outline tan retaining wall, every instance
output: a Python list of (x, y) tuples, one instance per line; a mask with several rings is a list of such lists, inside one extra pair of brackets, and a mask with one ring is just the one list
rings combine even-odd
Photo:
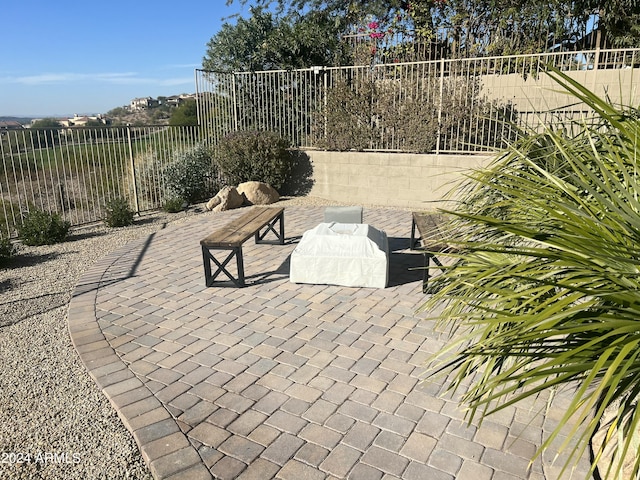
[(314, 185), (309, 195), (332, 200), (347, 204), (364, 204), (390, 206), (424, 210), (429, 210), (446, 206), (444, 198), (452, 188), (452, 183), (462, 179), (465, 171), (487, 165), (491, 160), (491, 156), (464, 155), (344, 152), (307, 151), (312, 163)]
[[(520, 74), (504, 74), (500, 75), (485, 75), (481, 77), (484, 92), (489, 99), (501, 101), (512, 101), (518, 112), (544, 112), (555, 109), (574, 110), (580, 110), (585, 109), (585, 105), (577, 102), (576, 98), (561, 90), (556, 83), (548, 75), (529, 76), (525, 78)], [(570, 71), (564, 73), (591, 90), (602, 98), (608, 97), (615, 106), (620, 104), (634, 106), (640, 104), (640, 90), (636, 87), (640, 74), (640, 68), (626, 68), (624, 69)]]

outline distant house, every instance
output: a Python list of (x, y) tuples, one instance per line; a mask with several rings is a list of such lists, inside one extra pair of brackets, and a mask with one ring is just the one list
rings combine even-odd
[(78, 114), (74, 114), (74, 117), (70, 118), (64, 119), (59, 120), (60, 124), (65, 127), (79, 127), (86, 126), (90, 122), (99, 122), (107, 126), (110, 122), (108, 118), (101, 114), (96, 116), (86, 116), (88, 115), (79, 116)]
[(0, 133), (3, 133), (10, 130), (19, 130), (24, 129), (24, 126), (20, 123), (16, 121), (0, 121)]
[(74, 113), (74, 117), (57, 119), (58, 123), (63, 127), (81, 127), (86, 126), (90, 122), (99, 122), (107, 126), (110, 122), (108, 118), (103, 115), (91, 116), (85, 116), (87, 115), (80, 116)]
[(195, 99), (197, 95), (193, 94), (180, 94), (182, 95), (171, 96), (166, 98), (165, 103), (173, 107), (177, 107), (181, 105), (185, 100), (191, 99)]
[(109, 125), (111, 123), (109, 119), (102, 114), (95, 116), (85, 116), (87, 115), (80, 116), (75, 113), (73, 118), (60, 119), (58, 120), (61, 126), (67, 128), (61, 130), (61, 134), (66, 135), (71, 134), (73, 127), (82, 127), (87, 126), (91, 122), (99, 122), (105, 125)]
[(136, 98), (130, 101), (130, 111), (139, 111), (158, 106), (159, 104), (158, 100), (151, 97), (145, 97), (141, 98)]

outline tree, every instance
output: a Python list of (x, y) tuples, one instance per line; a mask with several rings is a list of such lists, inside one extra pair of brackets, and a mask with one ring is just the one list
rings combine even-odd
[(278, 12), (288, 14), (299, 12), (307, 12), (312, 11), (323, 12), (341, 21), (343, 25), (354, 24), (358, 24), (367, 16), (383, 17), (398, 9), (406, 9), (411, 2), (404, 0), (287, 0), (237, 0), (227, 0), (227, 6), (236, 2), (242, 5), (250, 3), (258, 7), (266, 7), (276, 2)]
[(88, 127), (98, 128), (102, 128), (106, 125), (101, 120), (95, 119), (90, 119), (86, 122), (85, 126)]
[(107, 114), (108, 117), (118, 117), (125, 116), (128, 112), (126, 108), (121, 106), (122, 107), (116, 107), (108, 111)]
[(218, 72), (253, 71), (271, 68), (264, 49), (266, 41), (275, 27), (273, 15), (260, 8), (251, 8), (251, 17), (247, 19), (239, 18), (236, 25), (224, 23), (218, 33), (208, 42), (206, 54), (203, 60), (203, 69)]
[(34, 121), (31, 127), (35, 134), (33, 137), (36, 147), (41, 148), (45, 148), (59, 143), (59, 133), (60, 125), (59, 121), (54, 118), (45, 118), (43, 119)]
[(61, 126), (59, 122), (59, 121), (54, 118), (43, 118), (45, 119), (35, 120), (30, 127), (38, 129), (47, 128), (58, 128)]
[(280, 22), (269, 38), (269, 43), (272, 50), (273, 63), (281, 69), (296, 69), (314, 66), (328, 66), (341, 64), (346, 58), (346, 52), (339, 36), (341, 32), (340, 20), (323, 12), (311, 11), (304, 15), (295, 12), (291, 13)]
[[(332, 16), (341, 18), (343, 31), (362, 29), (373, 20), (378, 27), (374, 34), (385, 35), (389, 28), (411, 31), (424, 41), (432, 41), (439, 33), (446, 32), (450, 53), (464, 55), (501, 55), (527, 53), (547, 50), (562, 44), (578, 45), (594, 25), (613, 47), (634, 47), (640, 45), (640, 3), (636, 0), (380, 0), (375, 1), (357, 0), (276, 0), (279, 11), (285, 12), (321, 10)], [(273, 3), (269, 0), (253, 0), (253, 5), (264, 6)], [(228, 5), (236, 1), (244, 5), (250, 0), (227, 0)]]
[(597, 17), (598, 22), (597, 26), (602, 32), (605, 37), (616, 47), (636, 47), (640, 46), (640, 4), (635, 0), (578, 0), (575, 2), (573, 14), (585, 18), (592, 16)]
[(278, 69), (295, 69), (318, 65), (332, 65), (339, 62), (343, 55), (339, 35), (340, 31), (340, 21), (325, 12), (312, 11), (305, 15), (293, 11), (283, 17), (279, 17), (261, 7), (252, 7), (250, 19), (239, 18), (236, 24), (225, 23), (217, 34), (209, 41), (203, 63), (203, 69), (218, 72), (251, 71)]
[(636, 0), (493, 0), (489, 1), (471, 0), (447, 0), (443, 5), (443, 15), (438, 18), (439, 25), (452, 31), (451, 40), (465, 52), (498, 55), (538, 52), (548, 50), (562, 44), (575, 44), (584, 48), (594, 48), (593, 44), (579, 45), (590, 30), (597, 27), (613, 46), (628, 47), (640, 45), (640, 30), (637, 23), (640, 18), (640, 6)]
[(169, 121), (169, 125), (174, 126), (194, 126), (198, 125), (198, 117), (196, 99), (187, 99), (173, 111)]

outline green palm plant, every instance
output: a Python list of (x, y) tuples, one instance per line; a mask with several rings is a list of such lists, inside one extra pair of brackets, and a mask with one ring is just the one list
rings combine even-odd
[(637, 112), (612, 105), (561, 72), (550, 68), (547, 72), (562, 88), (594, 110), (593, 118), (581, 121), (579, 135), (569, 135), (564, 128), (524, 134), (487, 169), (471, 173), (464, 183), (460, 202), (450, 214), (454, 217), (447, 235), (456, 246), (443, 273), (430, 280), (423, 312), (444, 305), (436, 320), (439, 327), (449, 328), (453, 340), (433, 360), (429, 373), (447, 373), (449, 391), (461, 391), (462, 401), (469, 407), (468, 419), (482, 417), (546, 390), (572, 388), (572, 400), (558, 427), (549, 434), (538, 451), (538, 456), (558, 438), (566, 425), (575, 425), (563, 447), (569, 456), (565, 469), (576, 463), (587, 450), (595, 433), (605, 431), (603, 445), (593, 451), (592, 472), (603, 459), (604, 449), (613, 449), (606, 477), (620, 476), (625, 456), (632, 459), (632, 476), (639, 474), (640, 454), (631, 441), (640, 424), (638, 405), (640, 390), (640, 177), (638, 157), (640, 122)]

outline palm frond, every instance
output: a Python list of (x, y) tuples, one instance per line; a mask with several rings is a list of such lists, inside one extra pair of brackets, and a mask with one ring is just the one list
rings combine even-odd
[[(608, 446), (614, 453), (608, 476), (620, 473), (624, 456), (632, 451), (631, 437), (640, 424), (637, 402), (640, 385), (640, 175), (636, 154), (640, 141), (640, 119), (612, 105), (556, 69), (549, 69), (548, 74), (566, 91), (597, 112), (593, 122), (584, 122), (578, 135), (569, 138), (565, 133), (569, 128), (522, 136), (486, 170), (473, 172), (461, 189), (462, 199), (457, 210), (446, 212), (455, 218), (449, 231), (450, 241), (458, 247), (443, 274), (431, 279), (423, 312), (443, 303), (445, 307), (437, 319), (439, 326), (449, 328), (454, 337), (450, 345), (433, 359), (431, 373), (450, 372), (449, 389), (454, 391), (465, 385), (462, 401), (469, 406), (469, 419), (490, 414), (546, 390), (569, 386), (576, 390), (561, 422), (540, 447), (539, 454), (559, 438), (562, 427), (570, 423), (576, 426), (569, 436), (576, 445), (562, 444), (571, 454), (566, 469), (583, 454), (594, 434), (603, 427), (607, 432), (602, 448), (595, 454), (597, 463)], [(605, 412), (613, 409), (617, 412), (607, 425), (600, 424)], [(640, 454), (636, 452), (633, 474), (640, 472)]]

